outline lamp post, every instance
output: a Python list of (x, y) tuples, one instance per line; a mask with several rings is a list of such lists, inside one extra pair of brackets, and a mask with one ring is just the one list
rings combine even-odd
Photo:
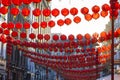
[(112, 19), (111, 19), (112, 33), (112, 39), (111, 52), (111, 80), (114, 80), (114, 20), (115, 16), (114, 13), (116, 10), (115, 3), (118, 1), (116, 0), (110, 0), (110, 4), (112, 12), (110, 15), (111, 15)]

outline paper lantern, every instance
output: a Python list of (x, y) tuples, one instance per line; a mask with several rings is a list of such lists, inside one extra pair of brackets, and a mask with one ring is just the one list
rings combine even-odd
[(44, 38), (47, 42), (50, 38), (50, 35), (49, 34), (45, 34), (44, 37)]
[(20, 38), (24, 38), (23, 39), (27, 37), (27, 34), (25, 32), (21, 32), (20, 34)]
[(33, 33), (30, 33), (29, 36), (30, 39), (35, 39), (36, 37), (37, 36)]
[(119, 27), (116, 31), (118, 35), (119, 37), (120, 35), (120, 29)]
[(60, 37), (60, 39), (64, 41), (65, 40), (67, 39), (66, 35), (62, 34)]
[(74, 35), (70, 34), (68, 37), (69, 40), (72, 41), (74, 40)]
[(92, 7), (93, 14), (94, 13), (98, 13), (100, 10), (99, 6), (96, 5)]
[(22, 0), (24, 4), (28, 5), (34, 0)]
[(60, 11), (56, 8), (54, 8), (51, 13), (54, 17), (57, 17), (60, 13)]
[(14, 23), (13, 22), (9, 22), (8, 25), (8, 29), (13, 29), (14, 27)]
[(6, 29), (2, 32), (6, 35), (9, 35), (10, 33), (11, 32), (7, 29)]
[(38, 34), (37, 38), (40, 40), (44, 39), (43, 38), (43, 34)]
[(45, 9), (44, 9), (42, 13), (43, 13), (43, 15), (47, 17), (50, 16), (51, 12), (51, 10), (47, 8)]
[(39, 8), (35, 8), (37, 9), (34, 9), (32, 13), (33, 13), (33, 15), (38, 17), (41, 13), (40, 9)]
[(83, 7), (82, 9), (81, 7), (81, 12), (83, 15), (88, 14), (89, 10), (87, 7)]
[(61, 11), (61, 13), (63, 16), (67, 16), (69, 14), (69, 10), (67, 8), (63, 8)]
[(78, 9), (74, 7), (70, 9), (70, 13), (74, 16), (78, 14)]
[(11, 0), (1, 0), (0, 2), (5, 6), (10, 6), (11, 4)]
[(34, 4), (35, 3), (39, 3), (43, 0), (32, 0)]
[(108, 14), (108, 12), (106, 11), (101, 11), (100, 15), (103, 17), (106, 17)]
[(14, 5), (19, 6), (22, 4), (22, 0), (11, 0)]
[(5, 22), (4, 21), (1, 25), (2, 28), (5, 29), (8, 27), (7, 23)]
[(60, 18), (57, 22), (57, 23), (59, 26), (63, 26), (64, 25), (64, 21), (61, 19)]
[(86, 14), (85, 16), (84, 14), (85, 20), (90, 21), (92, 19), (92, 15), (90, 14)]
[(46, 28), (47, 26), (47, 22), (44, 21), (40, 23), (40, 25), (42, 28)]
[(25, 29), (29, 29), (30, 28), (30, 24), (28, 22), (24, 22), (23, 26)]
[(78, 34), (77, 37), (78, 40), (82, 40), (83, 38), (84, 37), (80, 34)]
[(1, 27), (0, 29), (0, 34), (2, 34), (3, 33), (3, 29)]
[(53, 36), (53, 40), (55, 41), (59, 40), (59, 36), (56, 34), (54, 35)]
[(48, 25), (51, 29), (52, 28), (55, 26), (55, 22), (52, 20), (51, 19), (48, 23)]
[(72, 21), (71, 20), (70, 18), (66, 18), (64, 21), (64, 22), (66, 25), (70, 25)]
[(19, 9), (17, 8), (11, 8), (10, 12), (13, 16), (17, 16), (19, 13)]
[(23, 8), (22, 10), (22, 14), (24, 17), (29, 16), (30, 12), (31, 11), (27, 8)]
[(92, 37), (94, 38), (98, 38), (99, 36), (100, 35), (96, 32), (94, 33), (93, 33)]
[(102, 10), (105, 11), (109, 11), (110, 10), (110, 6), (108, 4), (104, 4), (103, 6), (102, 4)]
[(107, 33), (104, 31), (100, 33), (100, 37), (106, 39), (107, 37)]
[(75, 16), (77, 17), (74, 17), (74, 22), (76, 23), (80, 23), (81, 22), (81, 18), (79, 16)]
[(14, 31), (12, 31), (11, 36), (13, 37), (17, 37), (18, 36), (18, 32)]
[(33, 22), (32, 25), (33, 28), (36, 29), (39, 27), (39, 23), (37, 22)]
[(19, 22), (18, 21), (15, 25), (15, 26), (17, 29), (21, 29), (22, 28), (22, 24)]
[(3, 44), (7, 42), (7, 40), (5, 36), (5, 35), (2, 34), (0, 37), (0, 40)]
[(93, 19), (98, 19), (100, 17), (99, 13), (93, 13), (92, 16)]
[(118, 16), (118, 10), (113, 10), (115, 11), (110, 10), (110, 19), (111, 17), (112, 19), (113, 15), (115, 20)]
[(85, 39), (90, 40), (91, 37), (89, 33), (87, 33), (84, 35)]
[(8, 13), (8, 9), (4, 6), (2, 7), (0, 7), (0, 13), (4, 15)]

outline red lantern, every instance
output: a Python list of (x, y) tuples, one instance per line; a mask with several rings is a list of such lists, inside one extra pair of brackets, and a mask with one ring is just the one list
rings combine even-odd
[(61, 19), (60, 18), (57, 22), (57, 23), (59, 26), (63, 26), (64, 25), (64, 21)]
[(22, 24), (19, 22), (18, 21), (15, 25), (17, 29), (21, 29), (22, 28)]
[(40, 25), (42, 28), (46, 28), (47, 26), (47, 22), (44, 21), (40, 23)]
[(93, 14), (94, 13), (98, 13), (100, 10), (99, 6), (96, 5), (92, 7)]
[(87, 21), (90, 21), (92, 19), (92, 15), (91, 14), (87, 14), (84, 16)]
[(43, 38), (43, 34), (38, 34), (37, 38), (40, 40), (44, 39)]
[(110, 13), (110, 17), (111, 19), (113, 15), (115, 19), (116, 18), (118, 17), (118, 10), (117, 10), (112, 11), (111, 9)]
[(107, 11), (110, 10), (110, 6), (108, 4), (104, 4), (103, 6), (102, 4), (102, 9), (103, 11)]
[(19, 9), (17, 8), (11, 8), (10, 12), (13, 16), (17, 16), (19, 13)]
[(8, 13), (8, 9), (4, 6), (2, 7), (0, 7), (0, 13), (4, 15), (7, 13)]
[(48, 26), (51, 28), (55, 26), (55, 22), (52, 20), (51, 19), (48, 23)]
[(55, 8), (55, 9), (52, 10), (51, 14), (55, 17), (57, 17), (60, 13), (60, 11), (59, 10)]
[(27, 37), (27, 34), (25, 32), (21, 32), (20, 34), (20, 38), (24, 38), (23, 39)]
[(13, 29), (14, 27), (14, 23), (10, 22), (8, 24), (8, 29)]
[(67, 8), (63, 8), (61, 11), (61, 13), (63, 16), (67, 16), (69, 14), (69, 10)]
[(32, 13), (33, 13), (34, 16), (38, 16), (42, 13), (41, 12), (39, 8), (35, 8), (37, 9), (34, 9)]
[(11, 0), (1, 0), (0, 2), (5, 6), (10, 6), (11, 4)]
[(100, 33), (100, 37), (106, 39), (107, 37), (107, 33), (104, 31)]
[(60, 39), (64, 41), (65, 40), (67, 39), (66, 35), (62, 34), (60, 37)]
[(119, 27), (116, 31), (116, 32), (118, 35), (119, 37), (120, 35), (120, 29)]
[(50, 35), (49, 34), (45, 34), (44, 37), (44, 39), (48, 41), (50, 39)]
[(22, 0), (11, 0), (14, 5), (19, 6), (22, 4)]
[(3, 43), (6, 43), (7, 39), (6, 39), (5, 35), (2, 34), (0, 37), (0, 41)]
[(43, 10), (43, 15), (47, 17), (50, 16), (51, 12), (51, 10), (47, 8)]
[(27, 16), (29, 16), (30, 12), (31, 11), (27, 8), (23, 8), (22, 11), (22, 15), (26, 17)]
[(22, 0), (24, 4), (28, 5), (34, 0)]
[(101, 11), (100, 15), (103, 17), (106, 17), (108, 14), (108, 12), (106, 11)]
[(37, 22), (33, 22), (32, 25), (33, 28), (36, 29), (39, 27), (39, 23)]
[(78, 40), (82, 40), (83, 36), (80, 34), (78, 34), (77, 37)]
[(84, 35), (85, 39), (90, 40), (91, 37), (89, 33), (87, 33)]
[(11, 33), (12, 38), (13, 37), (17, 37), (18, 36), (18, 32), (14, 31)]
[(57, 41), (59, 38), (60, 37), (56, 34), (54, 35), (53, 36), (53, 40)]
[(30, 24), (28, 22), (24, 22), (23, 26), (25, 29), (29, 29), (30, 28)]
[(32, 34), (29, 34), (29, 38), (34, 39), (35, 39), (36, 35), (34, 33), (30, 33)]
[(77, 17), (74, 17), (74, 22), (76, 23), (80, 23), (81, 22), (81, 18), (79, 16), (75, 16)]
[(93, 19), (98, 19), (100, 17), (99, 13), (93, 13), (92, 16)]
[(40, 3), (42, 1), (40, 0), (32, 0), (34, 4), (35, 3)]
[(4, 29), (8, 27), (7, 23), (5, 22), (4, 21), (1, 25), (2, 28)]
[(0, 28), (0, 34), (3, 33), (3, 30), (4, 29)]
[(92, 37), (94, 38), (98, 38), (99, 36), (100, 35), (96, 32), (94, 33), (93, 33)]
[(6, 35), (9, 35), (10, 33), (11, 32), (7, 29), (2, 32)]
[(78, 9), (74, 7), (70, 9), (70, 13), (74, 16), (78, 14)]
[(81, 7), (81, 12), (83, 15), (88, 14), (89, 10), (87, 7), (83, 7), (82, 9)]
[(71, 41), (75, 40), (74, 39), (74, 34), (73, 36), (72, 34), (68, 36), (68, 39)]
[(70, 25), (72, 21), (71, 20), (70, 18), (66, 18), (64, 21), (64, 22), (66, 25)]

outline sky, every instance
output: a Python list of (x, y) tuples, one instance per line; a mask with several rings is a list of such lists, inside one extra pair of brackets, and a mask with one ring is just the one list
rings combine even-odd
[[(77, 34), (81, 34), (83, 35), (87, 33), (91, 34), (91, 35), (96, 32), (99, 33), (103, 31), (105, 27), (105, 26), (109, 21), (109, 16), (108, 16), (104, 18), (100, 16), (97, 20), (93, 19), (91, 21), (87, 21), (85, 20), (83, 15), (81, 14), (80, 10), (82, 7), (86, 7), (89, 8), (89, 13), (92, 14), (91, 8), (95, 5), (97, 5), (101, 8), (102, 5), (106, 3), (109, 4), (109, 0), (52, 0), (51, 4), (49, 5), (51, 5), (51, 9), (52, 9), (56, 8), (60, 10), (64, 8), (68, 8), (69, 9), (73, 7), (76, 7), (78, 10), (78, 15), (75, 16), (80, 16), (81, 18), (81, 22), (78, 24), (77, 24), (73, 22), (69, 25), (64, 24), (64, 26), (61, 26), (61, 27), (57, 25), (56, 26), (52, 28), (51, 32), (54, 33), (59, 33), (63, 34), (68, 35), (72, 34), (76, 36)], [(70, 18), (72, 21), (73, 19), (75, 17), (70, 14), (69, 15), (65, 17), (60, 14), (60, 15), (56, 17), (52, 17), (52, 21), (53, 19), (56, 23), (58, 19), (61, 19)]]

